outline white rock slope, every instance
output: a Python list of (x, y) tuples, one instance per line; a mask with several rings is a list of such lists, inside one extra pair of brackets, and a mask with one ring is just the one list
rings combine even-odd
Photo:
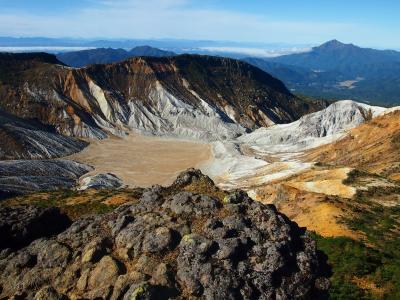
[(199, 99), (203, 105), (203, 111), (194, 106), (184, 102), (165, 90), (165, 88), (157, 81), (149, 95), (151, 106), (144, 102), (136, 101), (131, 101), (129, 104), (130, 109), (128, 127), (131, 129), (137, 129), (143, 132), (158, 135), (166, 135), (189, 139), (208, 141), (213, 141), (223, 139), (230, 139), (244, 133), (245, 129), (241, 126), (237, 124), (225, 122), (222, 115), (216, 109), (212, 107), (203, 100)]
[(93, 170), (93, 167), (68, 160), (11, 160), (9, 161), (0, 161), (0, 198), (15, 195), (23, 194), (32, 192), (54, 190), (64, 188), (71, 188), (75, 186), (78, 179), (86, 173)]
[(302, 162), (298, 157), (305, 150), (335, 141), (344, 136), (348, 130), (357, 126), (370, 119), (386, 112), (385, 108), (367, 105), (348, 100), (343, 100), (332, 104), (327, 108), (321, 111), (304, 116), (297, 121), (287, 124), (275, 125), (271, 127), (258, 129), (251, 133), (243, 135), (237, 139), (221, 143), (214, 143), (214, 160), (204, 167), (204, 171), (219, 183), (221, 187), (229, 189), (237, 186), (247, 189), (289, 176), (312, 167), (311, 163)]
[(245, 143), (257, 150), (274, 153), (295, 152), (301, 151), (337, 140), (348, 130), (357, 126), (372, 118), (377, 116), (385, 112), (386, 108), (371, 106), (350, 100), (344, 100), (333, 103), (327, 108), (318, 112), (307, 115), (292, 123), (276, 125), (268, 128), (261, 128), (239, 138), (240, 143)]
[(119, 188), (123, 185), (123, 181), (115, 175), (110, 173), (100, 173), (102, 174), (98, 174), (89, 176), (85, 176), (79, 180), (79, 183), (78, 190), (84, 190), (92, 188), (93, 189), (114, 189)]
[(80, 151), (88, 145), (88, 143), (78, 139), (61, 135), (42, 125), (37, 122), (30, 122), (10, 115), (0, 111), (0, 159), (44, 159), (55, 158), (69, 155)]

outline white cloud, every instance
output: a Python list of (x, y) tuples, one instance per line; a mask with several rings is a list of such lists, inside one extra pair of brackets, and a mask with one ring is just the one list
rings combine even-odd
[(190, 0), (96, 0), (92, 0), (90, 6), (76, 10), (74, 14), (41, 15), (0, 13), (0, 35), (26, 36), (75, 37), (139, 38), (173, 38), (196, 39), (251, 41), (263, 42), (272, 41), (309, 42), (324, 41), (328, 33), (332, 37), (340, 37), (350, 32), (354, 34), (359, 28), (352, 24), (341, 23), (281, 20), (275, 20), (261, 15), (237, 12), (221, 9), (194, 9)]

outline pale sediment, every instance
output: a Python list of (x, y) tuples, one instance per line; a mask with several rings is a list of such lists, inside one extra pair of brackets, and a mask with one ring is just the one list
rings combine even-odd
[(112, 137), (108, 139), (99, 141), (93, 141), (90, 146), (81, 152), (68, 158), (93, 166), (96, 169), (87, 175), (91, 175), (101, 173), (113, 173), (124, 181), (124, 185), (146, 187), (157, 184), (164, 185), (171, 184), (180, 172), (193, 167), (198, 168), (211, 159), (212, 155), (210, 144), (182, 140), (140, 135), (132, 132), (129, 136), (122, 138), (118, 138)]

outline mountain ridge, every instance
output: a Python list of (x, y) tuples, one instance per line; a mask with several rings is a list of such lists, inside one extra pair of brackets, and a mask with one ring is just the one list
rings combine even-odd
[(0, 83), (0, 107), (7, 112), (23, 118), (36, 118), (44, 124), (53, 125), (60, 134), (82, 137), (104, 138), (109, 134), (123, 135), (131, 129), (137, 129), (158, 134), (180, 134), (186, 132), (186, 136), (197, 135), (212, 138), (233, 136), (242, 133), (245, 129), (292, 121), (304, 114), (326, 106), (324, 102), (307, 102), (292, 95), (280, 81), (258, 69), (245, 63), (231, 59), (191, 55), (182, 55), (171, 57), (146, 57), (132, 58), (122, 62), (105, 65), (94, 65), (84, 68), (75, 69), (58, 64), (29, 62), (14, 66), (0, 63), (3, 78)]
[[(400, 52), (392, 50), (378, 50), (370, 48), (365, 48), (359, 47), (353, 44), (345, 44), (335, 40), (331, 40), (317, 47), (313, 47), (311, 51), (307, 52), (280, 56), (281, 57), (271, 58), (271, 61), (319, 70), (330, 71), (334, 70), (343, 72), (344, 74), (356, 77), (357, 76), (370, 75), (365, 73), (365, 70), (372, 72), (375, 71), (366, 69), (366, 67), (371, 66), (377, 67), (383, 63), (385, 64), (395, 62), (400, 62)], [(357, 73), (362, 71), (365, 74)]]
[(364, 171), (381, 175), (393, 180), (400, 180), (400, 163), (399, 159), (400, 151), (400, 127), (398, 121), (400, 114), (400, 106), (395, 109), (390, 109), (376, 118), (368, 122), (349, 131), (348, 135), (344, 138), (328, 145), (322, 146), (308, 151), (307, 157), (313, 160), (334, 165), (347, 165)]
[(274, 58), (264, 59), (258, 58), (248, 58), (244, 60), (270, 73), (284, 82), (292, 92), (305, 95), (330, 99), (352, 99), (377, 105), (392, 106), (399, 105), (400, 83), (400, 52), (392, 50), (379, 50), (368, 48), (362, 48), (352, 44), (346, 44), (333, 40), (313, 48), (308, 52), (286, 55)]
[(174, 52), (162, 50), (153, 47), (147, 46), (137, 46), (128, 51), (120, 48), (116, 49), (112, 48), (100, 48), (60, 53), (56, 55), (58, 59), (67, 65), (74, 67), (82, 67), (87, 66), (93, 64), (99, 64), (112, 63), (122, 61), (128, 59), (132, 57), (141, 56), (156, 56), (154, 57), (172, 56), (176, 55)]

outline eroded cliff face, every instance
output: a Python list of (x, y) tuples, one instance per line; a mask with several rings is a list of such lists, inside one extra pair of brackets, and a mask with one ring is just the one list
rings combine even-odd
[(166, 58), (135, 58), (119, 63), (104, 65), (95, 65), (80, 69), (73, 69), (62, 65), (48, 55), (44, 58), (7, 56), (1, 55), (0, 60), (14, 59), (14, 63), (0, 62), (2, 74), (0, 82), (0, 107), (8, 112), (24, 118), (36, 118), (43, 123), (55, 126), (59, 133), (79, 137), (104, 138), (110, 133), (120, 136), (132, 129), (137, 129), (155, 134), (164, 134), (211, 140), (229, 138), (242, 134), (248, 129), (293, 121), (305, 114), (322, 108), (323, 103), (309, 103), (297, 98), (290, 93), (281, 82), (260, 70), (245, 63), (230, 59), (211, 57), (186, 55)]
[(0, 161), (0, 200), (14, 196), (24, 194), (42, 191), (52, 191), (60, 189), (71, 189), (75, 187), (78, 180), (81, 176), (94, 169), (90, 166), (69, 160), (11, 160), (9, 161)]
[(53, 127), (49, 126), (45, 126), (39, 122), (32, 120), (25, 120), (6, 113), (0, 110), (0, 138), (1, 142), (0, 151), (0, 160), (21, 159), (47, 159), (65, 156), (78, 152), (88, 145), (88, 143), (72, 137), (68, 137), (57, 133)]

